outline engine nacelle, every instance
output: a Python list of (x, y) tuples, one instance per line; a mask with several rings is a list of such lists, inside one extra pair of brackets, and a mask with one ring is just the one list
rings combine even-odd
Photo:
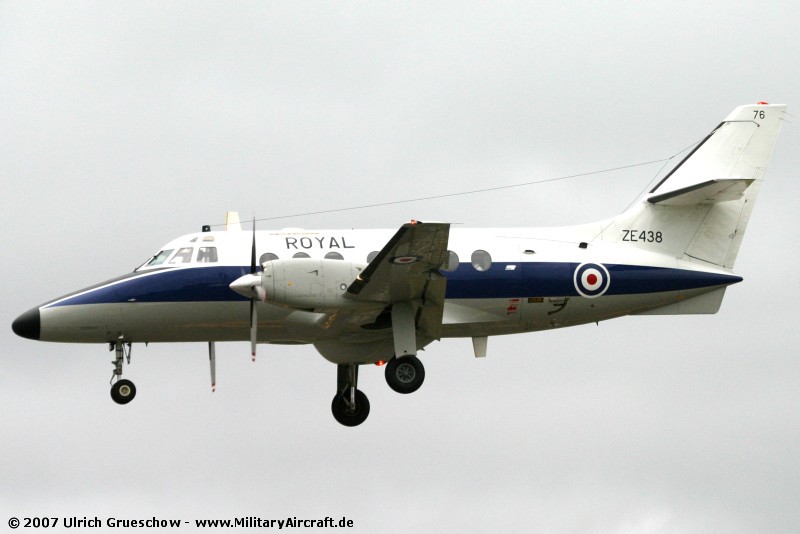
[(283, 260), (275, 260), (264, 263), (261, 278), (261, 284), (266, 294), (266, 301), (275, 305), (292, 309), (315, 310), (338, 309), (355, 306), (359, 302), (344, 298), (347, 288), (363, 270), (367, 265), (348, 262), (342, 260), (322, 259), (295, 258)]

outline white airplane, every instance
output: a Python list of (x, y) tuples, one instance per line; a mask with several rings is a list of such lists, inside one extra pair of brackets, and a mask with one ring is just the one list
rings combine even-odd
[(726, 287), (743, 279), (731, 272), (787, 107), (762, 103), (738, 107), (638, 202), (618, 216), (592, 224), (559, 228), (451, 229), (447, 223), (410, 222), (395, 230), (306, 230), (254, 231), (241, 231), (238, 215), (230, 214), (225, 231), (204, 230), (175, 239), (131, 273), (58, 298), (21, 314), (12, 324), (13, 331), (22, 337), (42, 341), (108, 344), (115, 354), (111, 396), (120, 405), (131, 401), (137, 392), (133, 383), (120, 377), (133, 343), (208, 341), (212, 390), (215, 386), (215, 342), (250, 340), (253, 360), (257, 343), (313, 344), (321, 355), (338, 366), (336, 393), (331, 406), (335, 420), (346, 426), (360, 425), (371, 409), (367, 397), (357, 388), (359, 365), (386, 363), (385, 376), (390, 387), (401, 394), (416, 391), (424, 381), (424, 367), (415, 354), (433, 341), (453, 337), (472, 337), (475, 357), (486, 356), (488, 336), (536, 331), (601, 321), (631, 314), (705, 314), (718, 312)]

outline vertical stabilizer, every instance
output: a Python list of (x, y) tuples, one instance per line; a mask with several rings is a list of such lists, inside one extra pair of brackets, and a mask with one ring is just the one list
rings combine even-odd
[(651, 190), (647, 198), (618, 217), (602, 234), (603, 240), (636, 242), (637, 246), (688, 260), (704, 262), (732, 269), (781, 126), (786, 109), (785, 105), (756, 104), (738, 107)]

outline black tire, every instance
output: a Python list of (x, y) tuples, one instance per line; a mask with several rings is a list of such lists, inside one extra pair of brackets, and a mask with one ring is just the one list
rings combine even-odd
[(389, 361), (385, 369), (385, 377), (388, 385), (395, 391), (402, 394), (412, 393), (420, 388), (425, 378), (425, 373), (423, 363), (415, 356), (403, 356), (398, 358), (396, 357)]
[(119, 404), (127, 404), (136, 396), (136, 387), (130, 380), (124, 379), (120, 379), (111, 387), (111, 396), (114, 401)]
[(341, 424), (349, 427), (358, 426), (366, 420), (369, 414), (370, 408), (370, 404), (366, 395), (361, 390), (355, 389), (355, 410), (350, 410), (348, 404), (340, 393), (335, 395), (332, 402), (331, 408), (334, 418)]

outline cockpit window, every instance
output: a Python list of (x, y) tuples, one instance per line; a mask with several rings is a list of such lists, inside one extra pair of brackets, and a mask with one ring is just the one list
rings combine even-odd
[(217, 247), (200, 247), (198, 253), (197, 262), (202, 263), (218, 262)]
[(193, 247), (184, 247), (180, 248), (173, 258), (168, 262), (171, 264), (186, 263), (190, 262), (192, 257), (193, 251)]
[(169, 249), (165, 250), (162, 250), (147, 263), (148, 266), (153, 266), (162, 264), (172, 253), (175, 249)]

